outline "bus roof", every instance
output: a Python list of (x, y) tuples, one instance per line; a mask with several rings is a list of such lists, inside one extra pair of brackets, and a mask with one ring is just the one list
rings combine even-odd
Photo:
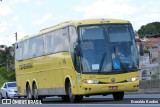
[(34, 35), (28, 36), (28, 35), (23, 38), (22, 39), (17, 41), (18, 42), (25, 40), (29, 38), (30, 38), (44, 34), (45, 34), (52, 31), (65, 27), (70, 25), (74, 25), (76, 28), (78, 26), (89, 25), (104, 24), (112, 24), (116, 23), (114, 24), (119, 23), (131, 23), (127, 20), (115, 19), (84, 19), (86, 20), (74, 21), (69, 21), (63, 22), (53, 26), (40, 30), (40, 32)]

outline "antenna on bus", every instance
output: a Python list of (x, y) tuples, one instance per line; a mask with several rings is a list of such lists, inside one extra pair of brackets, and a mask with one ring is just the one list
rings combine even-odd
[(17, 42), (17, 38), (18, 36), (16, 31), (15, 36)]

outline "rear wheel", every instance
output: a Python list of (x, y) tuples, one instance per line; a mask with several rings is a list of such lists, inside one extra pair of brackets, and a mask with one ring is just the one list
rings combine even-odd
[(43, 96), (39, 96), (38, 93), (38, 89), (36, 84), (34, 84), (33, 87), (32, 91), (33, 95), (32, 94), (33, 98), (34, 99), (43, 100), (44, 97)]
[(33, 87), (32, 91), (33, 95), (33, 99), (38, 99), (38, 92), (36, 84), (34, 84)]
[(124, 92), (116, 92), (112, 94), (114, 95), (113, 96), (114, 100), (123, 100), (124, 96)]
[(31, 90), (29, 85), (27, 85), (26, 89), (27, 99), (32, 99)]

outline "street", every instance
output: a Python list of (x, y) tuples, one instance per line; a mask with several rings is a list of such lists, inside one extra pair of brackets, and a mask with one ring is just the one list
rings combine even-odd
[[(84, 107), (88, 106), (93, 107), (106, 106), (104, 107), (109, 106), (115, 107), (117, 106), (122, 107), (126, 106), (124, 107), (132, 107), (136, 106), (147, 107), (145, 106), (150, 107), (154, 107), (152, 106), (156, 107), (160, 106), (160, 94), (125, 94), (124, 100), (120, 101), (114, 101), (111, 95), (105, 96), (93, 96), (86, 98), (88, 97), (84, 97), (84, 99), (80, 102), (72, 104), (67, 102), (62, 102), (61, 98), (57, 97), (48, 97), (43, 100), (42, 105), (40, 105), (41, 107), (51, 106), (54, 107), (52, 106), (68, 107), (73, 106)], [(0, 106), (3, 107), (1, 106), (5, 107), (12, 106), (12, 107), (23, 106), (21, 105), (16, 105), (18, 104), (14, 105), (9, 105), (3, 104), (1, 105)], [(39, 106), (39, 105), (29, 105), (30, 106)], [(27, 107), (28, 105), (23, 105), (24, 106), (22, 107)], [(25, 99), (20, 99), (23, 100)], [(2, 103), (1, 101), (0, 103)]]

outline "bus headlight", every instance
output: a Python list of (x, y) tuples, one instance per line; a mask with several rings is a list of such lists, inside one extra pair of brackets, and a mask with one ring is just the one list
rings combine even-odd
[(90, 84), (98, 84), (98, 81), (96, 80), (83, 80), (83, 83)]
[(139, 77), (135, 77), (127, 79), (128, 82), (131, 82), (139, 80)]

